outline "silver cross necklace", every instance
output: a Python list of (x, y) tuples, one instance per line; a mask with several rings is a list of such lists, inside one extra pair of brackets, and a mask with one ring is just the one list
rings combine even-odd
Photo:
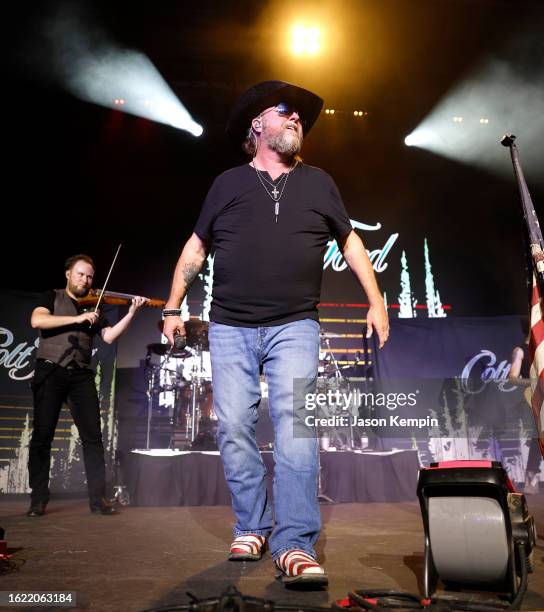
[[(269, 181), (256, 167), (255, 158), (253, 160), (253, 166), (261, 184), (274, 203), (275, 224), (278, 222), (280, 200), (283, 194), (289, 176), (291, 172), (296, 166), (298, 162), (296, 160), (286, 173), (285, 172), (277, 183)], [(270, 192), (265, 183), (265, 182), (274, 187)], [(280, 190), (277, 189), (281, 186)]]

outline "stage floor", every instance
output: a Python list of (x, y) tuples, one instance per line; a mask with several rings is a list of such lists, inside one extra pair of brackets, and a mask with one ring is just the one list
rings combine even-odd
[[(310, 605), (326, 606), (355, 588), (386, 588), (419, 592), (422, 563), (423, 539), (418, 502), (321, 505), (324, 528), (317, 547), (320, 561), (325, 563), (330, 580), (329, 591), (311, 592), (286, 591), (274, 578), (273, 565), (268, 552), (258, 563), (233, 563), (225, 560), (231, 538), (232, 515), (229, 507), (126, 507), (120, 516), (105, 517), (90, 514), (84, 500), (52, 500), (46, 517), (30, 519), (25, 516), (28, 501), (22, 499), (2, 501), (0, 505), (0, 524), (5, 530), (9, 548), (20, 565), (18, 572), (0, 576), (0, 590), (71, 590), (77, 592), (78, 609), (106, 612), (115, 610), (136, 611), (154, 606), (188, 602), (186, 590), (201, 598), (218, 595), (230, 584), (235, 584), (242, 593), (277, 601), (287, 601)], [(522, 610), (544, 610), (544, 540), (540, 536), (535, 554), (535, 573), (530, 576), (528, 592)], [(528, 497), (529, 507), (536, 519), (538, 533), (544, 533), (544, 495)]]

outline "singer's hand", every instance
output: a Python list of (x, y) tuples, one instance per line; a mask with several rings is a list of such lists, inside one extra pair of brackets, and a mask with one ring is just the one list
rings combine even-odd
[(91, 326), (97, 322), (99, 317), (99, 313), (92, 311), (88, 312), (85, 312), (75, 317), (75, 322), (80, 324), (87, 323)]
[(379, 305), (370, 307), (367, 314), (367, 332), (366, 337), (369, 338), (375, 329), (377, 333), (379, 341), (379, 348), (382, 349), (389, 336), (389, 325), (388, 316), (383, 303)]
[(171, 345), (175, 344), (174, 343), (174, 333), (177, 331), (180, 335), (185, 336), (186, 334), (183, 321), (181, 317), (171, 316), (167, 316), (164, 318), (163, 333)]

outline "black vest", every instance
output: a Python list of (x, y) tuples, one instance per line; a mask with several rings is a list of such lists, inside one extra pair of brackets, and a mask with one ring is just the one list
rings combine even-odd
[[(46, 359), (65, 367), (73, 361), (80, 367), (89, 367), (91, 362), (92, 344), (93, 337), (96, 332), (96, 327), (90, 328), (88, 323), (83, 324), (74, 324), (57, 328), (40, 330), (40, 340), (36, 355), (37, 359)], [(76, 306), (64, 289), (56, 289), (53, 315), (60, 316), (75, 316), (79, 314)]]

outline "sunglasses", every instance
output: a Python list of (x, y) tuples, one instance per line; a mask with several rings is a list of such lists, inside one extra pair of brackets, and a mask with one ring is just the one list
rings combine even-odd
[(304, 129), (305, 127), (305, 122), (300, 112), (293, 104), (285, 102), (279, 102), (276, 106), (265, 111), (260, 115), (262, 116), (267, 113), (273, 110), (277, 112), (279, 116), (284, 117), (290, 117), (293, 113), (297, 113), (300, 121)]

